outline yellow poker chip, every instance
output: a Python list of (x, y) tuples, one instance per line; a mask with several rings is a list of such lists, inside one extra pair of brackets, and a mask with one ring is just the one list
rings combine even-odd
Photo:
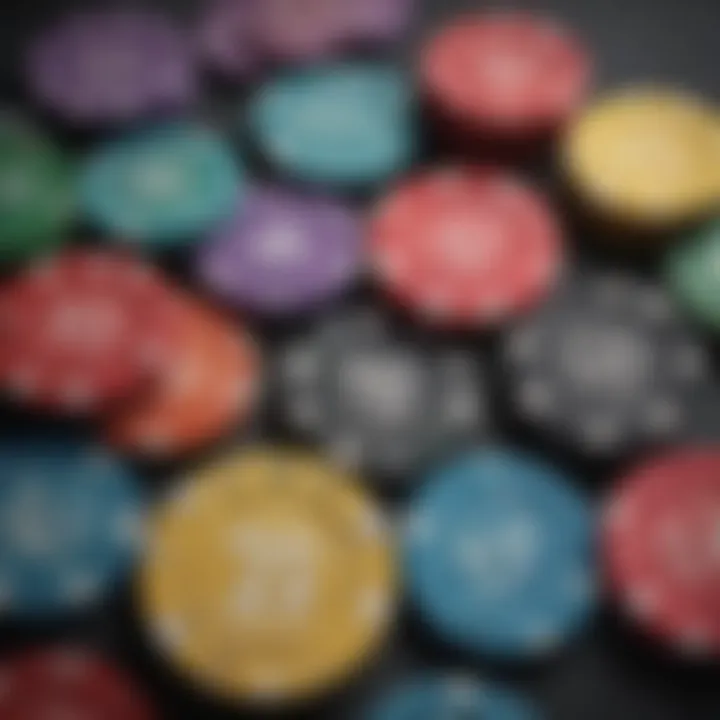
[(150, 532), (149, 549), (141, 575), (141, 607), (153, 637), (165, 657), (200, 685), (229, 699), (254, 702), (283, 702), (311, 696), (344, 679), (381, 645), (392, 621), (396, 595), (396, 573), (390, 533), (380, 512), (351, 478), (312, 454), (275, 448), (260, 448), (241, 451), (195, 474), (159, 508)]
[(575, 190), (591, 207), (621, 220), (653, 228), (660, 228), (691, 220), (711, 211), (720, 201), (720, 120), (715, 110), (698, 99), (680, 92), (665, 89), (635, 88), (614, 94), (589, 107), (568, 130), (563, 150), (563, 160)]

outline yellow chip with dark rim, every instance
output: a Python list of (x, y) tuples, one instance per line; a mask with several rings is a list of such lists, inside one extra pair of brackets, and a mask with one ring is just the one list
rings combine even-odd
[(563, 145), (563, 161), (575, 192), (592, 208), (619, 220), (646, 227), (659, 229), (692, 220), (708, 213), (720, 203), (720, 121), (716, 109), (693, 96), (668, 89), (641, 87), (618, 92), (591, 105), (570, 127)]
[(149, 549), (141, 575), (140, 603), (153, 638), (169, 661), (201, 685), (230, 699), (279, 702), (304, 698), (329, 688), (354, 672), (382, 643), (394, 615), (396, 576), (391, 537), (380, 511), (351, 478), (310, 453), (267, 447), (242, 451), (196, 473), (158, 509), (150, 533)]

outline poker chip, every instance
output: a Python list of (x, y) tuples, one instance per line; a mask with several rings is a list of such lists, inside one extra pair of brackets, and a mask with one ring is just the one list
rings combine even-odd
[(74, 414), (94, 412), (138, 389), (164, 353), (166, 344), (173, 330), (171, 297), (152, 269), (127, 256), (88, 250), (74, 250), (36, 264), (4, 286), (0, 292), (0, 379), (6, 390), (14, 397), (30, 404)]
[(720, 553), (718, 549), (720, 522), (720, 452), (716, 446), (682, 447), (649, 459), (627, 474), (610, 496), (604, 517), (604, 552), (611, 588), (619, 603), (638, 626), (689, 656), (715, 655), (720, 653)]
[(536, 459), (511, 450), (492, 448), (458, 456), (431, 474), (427, 483), (410, 505), (405, 535), (405, 568), (408, 593), (423, 618), (440, 638), (474, 652), (510, 659), (530, 659), (554, 652), (584, 626), (595, 604), (594, 525), (588, 505), (562, 473)]
[(272, 63), (290, 61), (315, 61), (331, 58), (349, 47), (360, 45), (377, 45), (395, 42), (402, 38), (409, 27), (415, 0), (369, 0), (359, 3), (348, 0), (266, 0), (260, 4), (245, 0), (216, 0), (205, 9), (200, 20), (199, 44), (203, 54), (212, 66), (227, 76), (243, 80)]
[(0, 554), (0, 594), (3, 612), (12, 616), (33, 618), (80, 610), (100, 600), (120, 580), (136, 553), (142, 534), (142, 504), (136, 479), (111, 455), (104, 450), (65, 436), (29, 436), (5, 437), (0, 446)]
[(73, 219), (75, 209), (74, 180), (68, 161), (49, 139), (17, 115), (8, 114), (0, 117), (0, 260), (16, 260), (44, 253), (62, 243)]
[(0, 663), (0, 681), (4, 692), (0, 696), (0, 716), (14, 720), (44, 720), (50, 718), (84, 718), (91, 720), (154, 720), (156, 713), (131, 679), (105, 659), (87, 649), (71, 646), (62, 646), (45, 649), (36, 649), (11, 656)]
[(589, 106), (570, 128), (565, 139), (562, 153), (565, 169), (574, 192), (593, 212), (641, 228), (660, 229), (695, 219), (708, 213), (720, 203), (720, 127), (715, 112), (701, 100), (673, 90), (636, 87), (606, 97)]
[(211, 130), (187, 123), (173, 123), (137, 133), (106, 145), (88, 159), (81, 180), (81, 205), (88, 218), (99, 228), (120, 241), (161, 247), (194, 240), (232, 213), (242, 191), (241, 174), (230, 147)]
[(359, 217), (339, 203), (330, 200), (272, 188), (256, 188), (242, 203), (234, 218), (224, 225), (200, 248), (198, 264), (200, 275), (206, 285), (238, 306), (272, 314), (293, 314), (315, 306), (337, 295), (356, 279), (362, 262), (362, 230)]
[(586, 97), (591, 76), (591, 62), (585, 46), (572, 32), (552, 19), (526, 14), (495, 12), (461, 17), (439, 31), (427, 44), (421, 56), (420, 76), (424, 91), (431, 105), (448, 118), (459, 122), (479, 133), (506, 139), (538, 135), (559, 128), (579, 107)]
[(348, 0), (266, 0), (257, 7), (258, 29), (264, 46), (272, 57), (289, 60), (308, 60), (331, 57), (349, 46), (361, 44), (382, 44), (401, 40), (410, 23), (415, 0), (369, 0), (359, 3)]
[(135, 401), (124, 405), (108, 419), (106, 430), (107, 437), (112, 444), (133, 453), (154, 458), (176, 457), (198, 449), (229, 431), (233, 426), (247, 420), (256, 404), (259, 393), (259, 359), (254, 343), (246, 332), (215, 313), (188, 300), (181, 303), (179, 329), (168, 349), (166, 361), (157, 371), (154, 386)]
[(196, 99), (198, 88), (195, 55), (191, 40), (169, 19), (158, 12), (126, 9), (76, 11), (45, 29), (29, 46), (27, 61), (28, 86), (38, 101), (69, 121), (85, 125), (121, 122), (187, 107)]
[(259, 5), (251, 0), (214, 0), (204, 6), (198, 25), (198, 36), (197, 41), (202, 55), (212, 67), (229, 77), (243, 80), (249, 77), (262, 66), (262, 54), (257, 35), (258, 27), (256, 10)]
[(457, 168), (430, 171), (405, 181), (379, 204), (369, 230), (371, 263), (381, 286), (394, 299), (423, 318), (439, 324), (484, 326), (494, 325), (530, 308), (544, 298), (553, 287), (563, 265), (562, 233), (550, 207), (541, 195), (510, 174), (490, 168)]
[(462, 350), (425, 348), (413, 341), (393, 336), (377, 314), (361, 309), (334, 316), (321, 323), (308, 335), (290, 344), (281, 359), (283, 392), (287, 418), (293, 426), (320, 440), (331, 456), (345, 466), (365, 467), (393, 478), (409, 477), (419, 467), (444, 453), (467, 444), (487, 431), (486, 396), (477, 361)]
[(142, 569), (141, 598), (142, 614), (162, 655), (200, 685), (228, 699), (265, 703), (282, 703), (302, 699), (335, 685), (357, 669), (380, 645), (390, 627), (395, 597), (395, 572), (390, 538), (379, 511), (353, 480), (312, 454), (271, 447), (246, 449), (196, 473), (159, 508), (150, 532), (150, 547)]
[(373, 704), (366, 716), (367, 720), (436, 720), (440, 718), (481, 718), (485, 720), (539, 720), (540, 716), (532, 704), (519, 694), (500, 685), (461, 675), (433, 675), (425, 674), (410, 678), (390, 688)]
[(720, 329), (720, 221), (717, 220), (669, 252), (665, 265), (665, 277), (669, 287), (681, 306), (700, 322), (716, 330)]
[(506, 339), (505, 350), (512, 402), (521, 417), (564, 444), (593, 456), (614, 455), (630, 449), (637, 444), (666, 440), (680, 433), (686, 421), (688, 396), (707, 376), (708, 358), (696, 339), (685, 327), (667, 296), (651, 284), (622, 274), (598, 273), (582, 274), (568, 281), (552, 301), (514, 328)]
[(250, 101), (248, 112), (249, 128), (261, 151), (276, 168), (289, 175), (306, 181), (344, 185), (361, 185), (380, 181), (401, 170), (413, 159), (415, 145), (412, 92), (406, 79), (394, 69), (380, 64), (346, 63), (301, 70), (264, 85)]

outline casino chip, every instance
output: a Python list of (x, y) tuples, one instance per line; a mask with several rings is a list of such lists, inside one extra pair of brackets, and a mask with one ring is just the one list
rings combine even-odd
[(179, 329), (168, 350), (166, 362), (158, 370), (154, 386), (135, 401), (124, 405), (110, 417), (106, 427), (107, 437), (111, 443), (134, 453), (155, 458), (177, 457), (198, 449), (229, 431), (232, 426), (248, 419), (258, 399), (260, 382), (259, 358), (253, 342), (246, 332), (233, 326), (225, 319), (191, 301), (181, 301)]
[(190, 39), (166, 17), (156, 12), (118, 9), (75, 12), (43, 31), (29, 47), (27, 62), (27, 73), (30, 89), (38, 101), (71, 122), (85, 125), (123, 122), (189, 106), (196, 99), (198, 82), (195, 55)]
[(198, 239), (201, 234), (232, 214), (242, 182), (240, 171), (234, 159), (232, 149), (215, 133), (203, 127), (178, 122), (144, 131), (106, 145), (88, 159), (81, 181), (81, 204), (86, 214), (94, 224), (117, 240), (162, 247)]
[(459, 675), (419, 675), (390, 688), (372, 707), (366, 716), (368, 720), (455, 720), (539, 720), (540, 715), (526, 699), (502, 686)]
[(263, 86), (249, 103), (249, 126), (262, 152), (274, 166), (287, 174), (310, 182), (358, 185), (379, 182), (400, 171), (413, 159), (416, 141), (413, 117), (413, 101), (410, 86), (400, 73), (385, 65), (344, 63), (336, 65), (301, 70)]
[(198, 683), (228, 699), (280, 703), (307, 697), (330, 687), (356, 670), (379, 646), (389, 630), (395, 599), (395, 573), (391, 540), (379, 511), (352, 480), (313, 455), (274, 447), (245, 450), (195, 474), (158, 510), (151, 532), (151, 543), (142, 572), (141, 601), (143, 615), (163, 656)]
[(167, 342), (174, 331), (173, 304), (167, 289), (151, 269), (128, 256), (87, 250), (73, 250), (35, 265), (0, 289), (0, 378), (6, 390), (24, 402), (74, 414), (94, 412), (138, 389), (165, 352)]
[(258, 30), (266, 49), (272, 57), (289, 60), (311, 60), (336, 55), (346, 47), (359, 44), (379, 44), (399, 41), (405, 33), (410, 23), (415, 0), (365, 0), (359, 3), (352, 0), (265, 0), (257, 6)]
[(198, 36), (197, 41), (203, 56), (211, 66), (227, 76), (239, 79), (246, 79), (261, 67), (262, 61), (260, 43), (257, 36), (258, 27), (256, 11), (259, 5), (252, 0), (213, 0), (204, 5), (198, 25)]
[(120, 579), (135, 556), (142, 534), (142, 504), (136, 479), (113, 457), (100, 448), (86, 445), (68, 437), (23, 436), (6, 438), (0, 444), (0, 592), (3, 612), (11, 615), (32, 618), (79, 610), (101, 599)]
[(12, 261), (44, 253), (61, 244), (74, 218), (75, 208), (74, 178), (68, 161), (49, 139), (19, 117), (8, 114), (0, 116), (0, 261)]
[(157, 716), (148, 701), (131, 680), (107, 661), (89, 650), (67, 646), (25, 652), (5, 659), (0, 665), (0, 681), (3, 691), (0, 695), (0, 716), (9, 720), (138, 720), (154, 720)]
[(422, 55), (420, 73), (424, 91), (430, 103), (440, 114), (484, 135), (506, 139), (540, 135), (558, 128), (580, 107), (587, 93), (591, 75), (591, 62), (587, 51), (580, 40), (554, 20), (518, 13), (488, 13), (462, 17), (441, 30), (427, 45)]
[(673, 306), (665, 295), (650, 284), (620, 274), (599, 273), (577, 277), (568, 282), (550, 303), (515, 328), (507, 338), (505, 351), (511, 391), (516, 408), (522, 417), (563, 442), (591, 455), (613, 455), (631, 448), (635, 443), (665, 440), (680, 433), (685, 423), (687, 396), (707, 375), (707, 359), (704, 350), (682, 324)]
[(205, 284), (238, 306), (272, 314), (291, 314), (313, 307), (337, 295), (357, 278), (362, 261), (362, 231), (360, 219), (347, 208), (333, 201), (270, 188), (259, 188), (251, 192), (233, 219), (217, 231), (211, 239), (200, 247), (198, 267)]
[(704, 447), (683, 447), (650, 459), (630, 472), (610, 497), (604, 519), (604, 549), (610, 584), (621, 605), (641, 627), (689, 655), (720, 655), (720, 452), (717, 445)]
[(563, 160), (570, 182), (576, 194), (594, 212), (629, 225), (642, 228), (661, 229), (695, 219), (712, 211), (720, 202), (720, 124), (713, 109), (698, 99), (671, 90), (636, 87), (601, 99), (586, 109), (570, 128), (564, 141)]
[(720, 220), (716, 220), (700, 232), (669, 252), (665, 265), (665, 277), (668, 285), (681, 306), (700, 322), (716, 330), (720, 330)]
[(359, 310), (330, 318), (315, 328), (311, 335), (290, 345), (282, 358), (282, 375), (287, 416), (293, 425), (319, 439), (333, 457), (349, 467), (361, 466), (395, 477), (414, 472), (421, 465), (452, 449), (464, 446), (486, 432), (487, 420), (484, 385), (475, 359), (462, 351), (425, 348), (413, 342), (393, 337), (377, 315)]
[(405, 536), (405, 572), (410, 597), (429, 626), (443, 639), (476, 652), (511, 659), (533, 658), (555, 651), (585, 624), (595, 605), (594, 525), (588, 505), (576, 492), (563, 474), (535, 459), (511, 450), (487, 449), (461, 455), (434, 472), (410, 507)]
[(530, 308), (544, 298), (557, 280), (563, 265), (562, 233), (550, 207), (542, 196), (516, 178), (499, 170), (457, 168), (431, 171), (405, 181), (380, 203), (369, 230), (371, 262), (381, 285), (396, 301), (424, 318), (440, 324), (485, 326), (494, 325)]

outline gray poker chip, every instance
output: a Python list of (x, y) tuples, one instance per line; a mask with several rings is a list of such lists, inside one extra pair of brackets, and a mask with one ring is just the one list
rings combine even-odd
[(424, 348), (414, 341), (392, 336), (380, 317), (368, 310), (355, 310), (325, 320), (307, 336), (291, 344), (284, 353), (281, 370), (286, 412), (291, 425), (319, 439), (332, 457), (347, 466), (366, 469), (394, 478), (415, 472), (425, 463), (477, 440), (487, 430), (486, 397), (480, 369), (476, 360), (461, 350)]
[(519, 416), (582, 452), (592, 455), (611, 455), (625, 451), (637, 443), (651, 443), (680, 436), (687, 421), (689, 395), (708, 376), (709, 364), (705, 350), (683, 323), (680, 314), (666, 295), (649, 283), (623, 274), (601, 273), (571, 278), (550, 302), (515, 328), (507, 337), (505, 351), (512, 400)]

